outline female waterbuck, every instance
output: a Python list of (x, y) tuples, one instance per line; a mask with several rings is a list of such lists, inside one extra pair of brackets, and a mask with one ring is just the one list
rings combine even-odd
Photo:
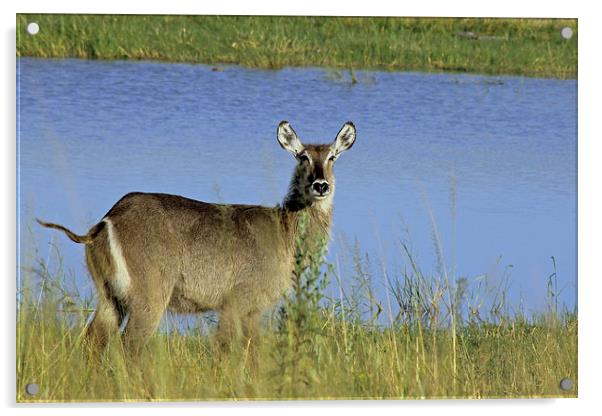
[(347, 122), (330, 145), (304, 145), (288, 122), (284, 121), (278, 125), (277, 138), (281, 146), (296, 157), (297, 163), (288, 192), (283, 202), (275, 207), (211, 204), (169, 194), (129, 193), (119, 200), (102, 219), (84, 235), (77, 235), (63, 226), (37, 220), (44, 226), (63, 231), (73, 242), (85, 244), (86, 264), (97, 288), (98, 302), (94, 317), (86, 331), (87, 338), (94, 346), (104, 349), (110, 336), (124, 323), (123, 336), (125, 347), (135, 353), (155, 331), (166, 309), (182, 313), (197, 313), (210, 310), (220, 311), (220, 317), (217, 335), (221, 342), (228, 342), (239, 330), (248, 340), (257, 332), (261, 312), (276, 302), (291, 285), (300, 217), (304, 216), (304, 230), (310, 238), (324, 239), (328, 236), (332, 215), (334, 188), (333, 165), (338, 156), (353, 145), (357, 134), (353, 123)]

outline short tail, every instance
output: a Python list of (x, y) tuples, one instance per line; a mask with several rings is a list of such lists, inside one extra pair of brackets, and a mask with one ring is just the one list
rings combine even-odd
[[(73, 241), (77, 243), (90, 244), (93, 240), (94, 234), (92, 231), (85, 235), (80, 236), (72, 232), (72, 231), (61, 225), (52, 223), (45, 222), (41, 220), (36, 218), (36, 221), (41, 225), (45, 227), (59, 230), (63, 232)], [(98, 227), (94, 227), (93, 230), (96, 228)]]

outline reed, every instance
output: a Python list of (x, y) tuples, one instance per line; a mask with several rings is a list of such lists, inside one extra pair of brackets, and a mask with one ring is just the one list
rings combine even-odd
[[(17, 398), (18, 402), (89, 401), (163, 401), (326, 399), (384, 399), (530, 397), (577, 397), (577, 315), (559, 306), (553, 290), (548, 291), (550, 308), (540, 313), (528, 315), (505, 304), (504, 284), (493, 293), (483, 283), (483, 279), (457, 279), (452, 275), (426, 276), (406, 249), (400, 254), (406, 267), (396, 275), (389, 275), (387, 291), (393, 304), (390, 315), (375, 295), (374, 282), (385, 281), (375, 276), (366, 257), (356, 245), (353, 272), (346, 276), (339, 275), (335, 268), (323, 263), (323, 255), (314, 256), (309, 264), (297, 257), (294, 288), (278, 307), (265, 316), (262, 337), (253, 353), (246, 345), (234, 346), (229, 352), (218, 354), (213, 342), (214, 318), (199, 319), (191, 324), (168, 315), (135, 366), (126, 361), (119, 343), (115, 338), (100, 361), (92, 359), (81, 338), (90, 310), (91, 301), (76, 292), (60, 262), (60, 252), (51, 256), (52, 268), (46, 260), (39, 260), (37, 266), (22, 270), (21, 286), (17, 301)], [(340, 282), (335, 297), (326, 296), (325, 289), (329, 281)], [(26, 395), (26, 383), (39, 383), (41, 392), (34, 396)], [(575, 383), (571, 391), (562, 391), (558, 382), (566, 376)], [(550, 275), (550, 288), (554, 285), (555, 276)]]

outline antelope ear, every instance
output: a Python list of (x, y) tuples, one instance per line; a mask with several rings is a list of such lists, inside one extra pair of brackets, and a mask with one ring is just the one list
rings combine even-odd
[(287, 121), (282, 121), (279, 125), (277, 131), (277, 137), (278, 141), (282, 148), (286, 150), (295, 156), (301, 152), (304, 148), (296, 133), (291, 126)]
[(356, 138), (356, 132), (355, 125), (350, 121), (344, 124), (344, 125), (337, 135), (337, 137), (331, 146), (336, 156), (345, 151), (349, 149), (353, 146)]

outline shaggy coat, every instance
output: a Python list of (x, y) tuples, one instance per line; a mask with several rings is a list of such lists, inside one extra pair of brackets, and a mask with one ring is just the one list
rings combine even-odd
[(87, 338), (94, 346), (104, 349), (110, 336), (124, 324), (123, 336), (126, 348), (135, 353), (143, 346), (156, 329), (166, 309), (181, 313), (198, 313), (211, 310), (221, 312), (217, 338), (225, 344), (238, 332), (249, 340), (257, 334), (261, 312), (275, 303), (291, 285), (300, 215), (306, 215), (309, 241), (327, 238), (330, 229), (334, 191), (333, 164), (340, 154), (351, 147), (355, 140), (355, 128), (351, 122), (346, 123), (331, 145), (303, 145), (288, 122), (281, 122), (277, 134), (278, 143), (296, 158), (297, 163), (288, 192), (282, 204), (275, 207), (213, 204), (167, 194), (134, 192), (123, 196), (85, 236), (77, 235), (61, 225), (39, 221), (43, 226), (63, 231), (72, 241), (85, 244), (86, 263), (98, 291), (98, 302), (94, 317), (87, 329)]

